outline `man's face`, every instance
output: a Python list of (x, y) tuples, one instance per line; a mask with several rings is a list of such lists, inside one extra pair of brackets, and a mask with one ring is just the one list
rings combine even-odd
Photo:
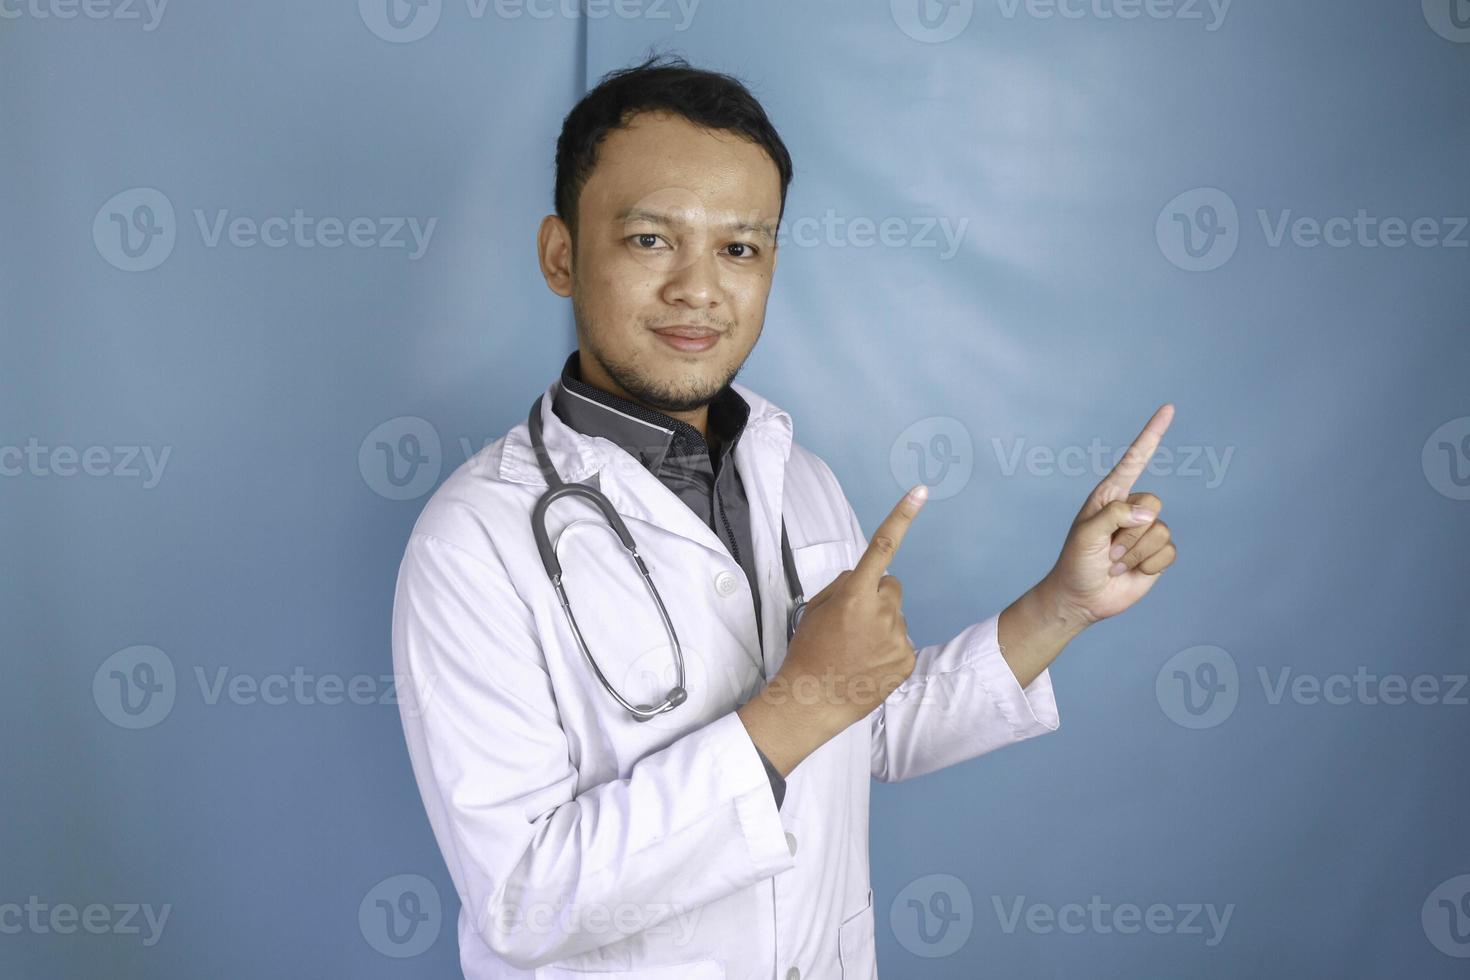
[[(541, 245), (543, 269), (553, 290), (572, 299), (585, 380), (667, 413), (692, 411), (706, 404), (736, 375), (760, 335), (776, 257), (775, 233), (780, 207), (780, 173), (764, 149), (730, 132), (702, 130), (678, 115), (644, 112), (605, 138), (579, 200), (575, 257), (571, 257), (564, 226), (551, 215), (542, 224)], [(718, 330), (712, 344), (701, 350), (680, 349), (654, 331), (679, 325)]]

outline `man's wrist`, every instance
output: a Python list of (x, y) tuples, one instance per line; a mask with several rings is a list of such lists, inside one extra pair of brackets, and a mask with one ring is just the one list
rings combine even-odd
[(736, 712), (759, 748), (770, 760), (783, 778), (810, 753), (840, 733), (845, 726), (838, 723), (834, 712), (825, 710), (823, 705), (802, 703), (796, 696), (788, 679), (779, 673)]
[(997, 641), (1003, 656), (1024, 689), (1046, 669), (1065, 646), (1085, 629), (1087, 624), (1078, 617), (1067, 613), (1043, 584), (1039, 584), (1019, 597), (1002, 611), (997, 622)]
[(1030, 608), (1031, 617), (1039, 628), (1060, 638), (1073, 639), (1096, 622), (1059, 599), (1047, 580), (1042, 580), (1026, 592), (1018, 601), (1025, 601)]

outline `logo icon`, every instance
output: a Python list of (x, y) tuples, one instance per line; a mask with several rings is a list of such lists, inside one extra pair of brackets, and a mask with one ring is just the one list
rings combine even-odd
[(926, 958), (935, 958), (953, 955), (967, 942), (974, 925), (973, 899), (964, 881), (950, 874), (933, 874), (916, 879), (898, 893), (890, 906), (890, 925), (900, 944), (914, 955)]
[[(718, 663), (718, 658), (708, 656), (681, 638), (680, 648), (685, 664), (684, 688), (687, 698), (676, 707), (639, 723), (639, 731), (670, 730), (686, 730), (714, 716), (709, 710), (712, 694), (719, 697), (736, 685), (723, 675), (730, 673), (729, 667), (711, 672), (709, 665)], [(662, 703), (679, 678), (674, 649), (665, 636), (662, 641), (648, 647), (636, 655), (620, 673), (616, 688), (624, 698), (639, 707), (650, 707)], [(596, 696), (606, 698), (607, 706), (622, 718), (633, 719), (607, 692), (599, 691)], [(648, 617), (657, 622), (657, 613), (650, 599), (646, 610), (629, 611), (629, 617)], [(615, 646), (611, 652), (605, 645), (601, 651), (588, 647), (594, 659), (601, 657), (604, 663), (614, 660)], [(624, 636), (636, 636), (633, 623), (623, 622)], [(635, 568), (632, 572), (636, 582), (638, 574)]]
[(923, 43), (941, 43), (957, 36), (965, 30), (972, 18), (974, 10), (974, 0), (890, 0), (891, 14), (896, 25), (908, 36)]
[(148, 271), (162, 264), (172, 252), (176, 239), (176, 225), (174, 209), (167, 196), (157, 189), (140, 187), (119, 192), (103, 204), (94, 218), (93, 239), (99, 254), (114, 267), (127, 272)]
[(442, 10), (442, 0), (358, 0), (359, 13), (364, 23), (373, 34), (383, 40), (393, 43), (410, 43), (421, 39), (429, 34), (438, 23)]
[(974, 457), (973, 444), (968, 430), (960, 420), (945, 416), (934, 416), (919, 420), (902, 431), (893, 443), (890, 452), (890, 469), (898, 486), (904, 490), (922, 481), (929, 487), (929, 500), (943, 499), (959, 493), (968, 483), (973, 471)]
[(174, 668), (170, 658), (159, 648), (147, 645), (138, 645), (119, 650), (105, 659), (94, 674), (93, 683), (94, 701), (102, 715), (118, 727), (134, 730), (149, 728), (163, 721), (173, 709), (177, 688)]
[(1431, 487), (1445, 497), (1456, 500), (1470, 500), (1470, 417), (1460, 417), (1446, 422), (1432, 432), (1423, 446), (1421, 460), (1423, 471)]
[(377, 494), (391, 500), (408, 500), (422, 496), (435, 485), (441, 472), (442, 452), (440, 437), (433, 425), (423, 418), (412, 416), (401, 416), (382, 423), (369, 433), (359, 448), (359, 468), (365, 482)]
[(1448, 956), (1459, 958), (1470, 958), (1470, 873), (1450, 878), (1435, 888), (1426, 899), (1421, 910), (1421, 922), (1426, 936), (1436, 949)]
[(1422, 7), (1425, 18), (1430, 27), (1443, 38), (1456, 43), (1470, 43), (1470, 0), (1422, 0)]
[(1163, 255), (1178, 268), (1194, 272), (1210, 271), (1221, 267), (1234, 255), (1240, 239), (1240, 227), (1237, 209), (1232, 199), (1223, 191), (1216, 188), (1197, 188), (1176, 196), (1161, 210), (1156, 221), (1156, 240)]
[(1231, 716), (1238, 702), (1240, 688), (1236, 664), (1230, 654), (1219, 646), (1199, 645), (1178, 652), (1168, 659), (1160, 669), (1156, 678), (1156, 697), (1161, 708), (1170, 719), (1182, 727), (1193, 729), (1206, 729), (1218, 726)]
[(365, 896), (360, 904), (358, 917), (361, 933), (372, 948), (389, 957), (405, 958), (419, 955), (431, 947), (439, 935), (442, 915), (440, 897), (437, 889), (429, 879), (417, 874), (401, 874), (386, 879), (374, 886)]

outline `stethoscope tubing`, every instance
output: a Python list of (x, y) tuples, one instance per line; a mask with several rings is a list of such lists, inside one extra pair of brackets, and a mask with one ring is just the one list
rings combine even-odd
[[(542, 433), (541, 410), (544, 394), (533, 403), (528, 421), (531, 446), (548, 487), (535, 504), (531, 518), (533, 534), (540, 557), (584, 659), (596, 678), (614, 699), (638, 721), (646, 721), (687, 701), (685, 658), (672, 620), (630, 532), (610, 501), (598, 490), (580, 483), (567, 483), (561, 479), (545, 448)], [(562, 580), (562, 569), (557, 550), (561, 535), (553, 543), (546, 532), (545, 517), (550, 506), (562, 498), (582, 497), (596, 506), (633, 561), (656, 607), (672, 645), (676, 672), (676, 683), (658, 705), (635, 705), (624, 698), (605, 676), (591, 654), (572, 608)], [(784, 569), (794, 602), (788, 618), (788, 642), (794, 634), (807, 603), (801, 588), (783, 519), (782, 524), (782, 552)]]

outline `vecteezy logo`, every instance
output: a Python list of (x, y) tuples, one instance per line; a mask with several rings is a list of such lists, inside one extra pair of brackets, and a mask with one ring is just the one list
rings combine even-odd
[(394, 43), (409, 43), (423, 38), (438, 24), (442, 8), (442, 0), (358, 0), (359, 13), (364, 23), (372, 33), (381, 39)]
[[(639, 723), (639, 731), (686, 730), (693, 719), (712, 718), (719, 712), (709, 711), (710, 699), (723, 696), (722, 692), (739, 689), (740, 679), (730, 676), (732, 671), (724, 659), (707, 654), (685, 640), (680, 644), (684, 665), (686, 699), (677, 707)], [(678, 680), (678, 660), (665, 635), (661, 641), (649, 646), (633, 658), (617, 683), (619, 693), (636, 706), (650, 707), (661, 703)], [(652, 602), (648, 600), (646, 609), (624, 611), (628, 619), (620, 624), (624, 640), (641, 635), (639, 623), (662, 634), (663, 628)], [(632, 719), (610, 695), (605, 695), (610, 710)], [(636, 568), (629, 567), (636, 582), (638, 574)], [(572, 562), (563, 557), (564, 565), (570, 570)], [(575, 614), (576, 595), (570, 595)], [(586, 597), (588, 593), (585, 586), (579, 594)], [(583, 555), (581, 567), (589, 567)], [(601, 655), (612, 653), (605, 646)], [(592, 649), (594, 659), (601, 651)]]
[(933, 874), (916, 879), (898, 893), (890, 906), (890, 925), (899, 943), (916, 956), (934, 958), (952, 955), (966, 943), (973, 929), (974, 917), (972, 895), (963, 880), (948, 874)]
[(435, 485), (441, 471), (442, 452), (439, 434), (432, 424), (420, 417), (402, 416), (384, 422), (371, 431), (359, 446), (359, 468), (365, 482), (376, 493), (390, 500), (409, 500), (423, 495)]
[(1438, 34), (1448, 40), (1459, 43), (1470, 43), (1470, 0), (1422, 0), (1422, 6), (1425, 18), (1431, 28)]
[(1470, 958), (1470, 873), (1453, 877), (1443, 882), (1428, 895), (1421, 909), (1421, 923), (1426, 936), (1436, 949), (1448, 956), (1459, 958)]
[(1421, 463), (1426, 478), (1433, 489), (1449, 499), (1470, 500), (1470, 416), (1450, 420), (1438, 427), (1429, 437), (1422, 448)]
[(898, 486), (905, 489), (921, 481), (928, 486), (930, 501), (956, 495), (967, 485), (973, 472), (974, 452), (970, 433), (961, 421), (953, 417), (937, 416), (919, 420), (902, 431), (892, 444), (890, 452), (890, 469)]
[(175, 671), (170, 658), (158, 647), (139, 645), (120, 650), (105, 659), (94, 674), (93, 685), (94, 701), (102, 715), (118, 727), (134, 730), (148, 728), (158, 724), (168, 716), (174, 704), (176, 692)]
[(173, 206), (167, 196), (157, 189), (140, 187), (123, 191), (110, 198), (98, 211), (93, 223), (93, 241), (100, 255), (110, 264), (123, 271), (140, 272), (155, 268), (167, 259), (173, 250), (176, 238), (176, 224)]
[(1187, 271), (1210, 271), (1224, 265), (1234, 254), (1241, 238), (1238, 211), (1232, 199), (1223, 191), (1216, 188), (1196, 188), (1176, 196), (1160, 212), (1156, 221), (1156, 240), (1163, 255), (1174, 265)]
[(439, 935), (442, 917), (440, 896), (436, 887), (429, 879), (417, 874), (402, 874), (388, 878), (374, 886), (364, 897), (359, 908), (359, 925), (361, 933), (372, 948), (389, 957), (405, 958), (419, 955), (431, 947)]
[(972, 18), (974, 10), (974, 0), (890, 0), (890, 10), (894, 21), (905, 34), (918, 41), (926, 43), (939, 43), (952, 39), (964, 31)]
[(1156, 678), (1156, 697), (1161, 708), (1170, 719), (1180, 726), (1192, 729), (1214, 728), (1229, 718), (1238, 703), (1240, 688), (1237, 667), (1230, 654), (1218, 646), (1200, 645), (1185, 649), (1170, 657), (1160, 669)]

